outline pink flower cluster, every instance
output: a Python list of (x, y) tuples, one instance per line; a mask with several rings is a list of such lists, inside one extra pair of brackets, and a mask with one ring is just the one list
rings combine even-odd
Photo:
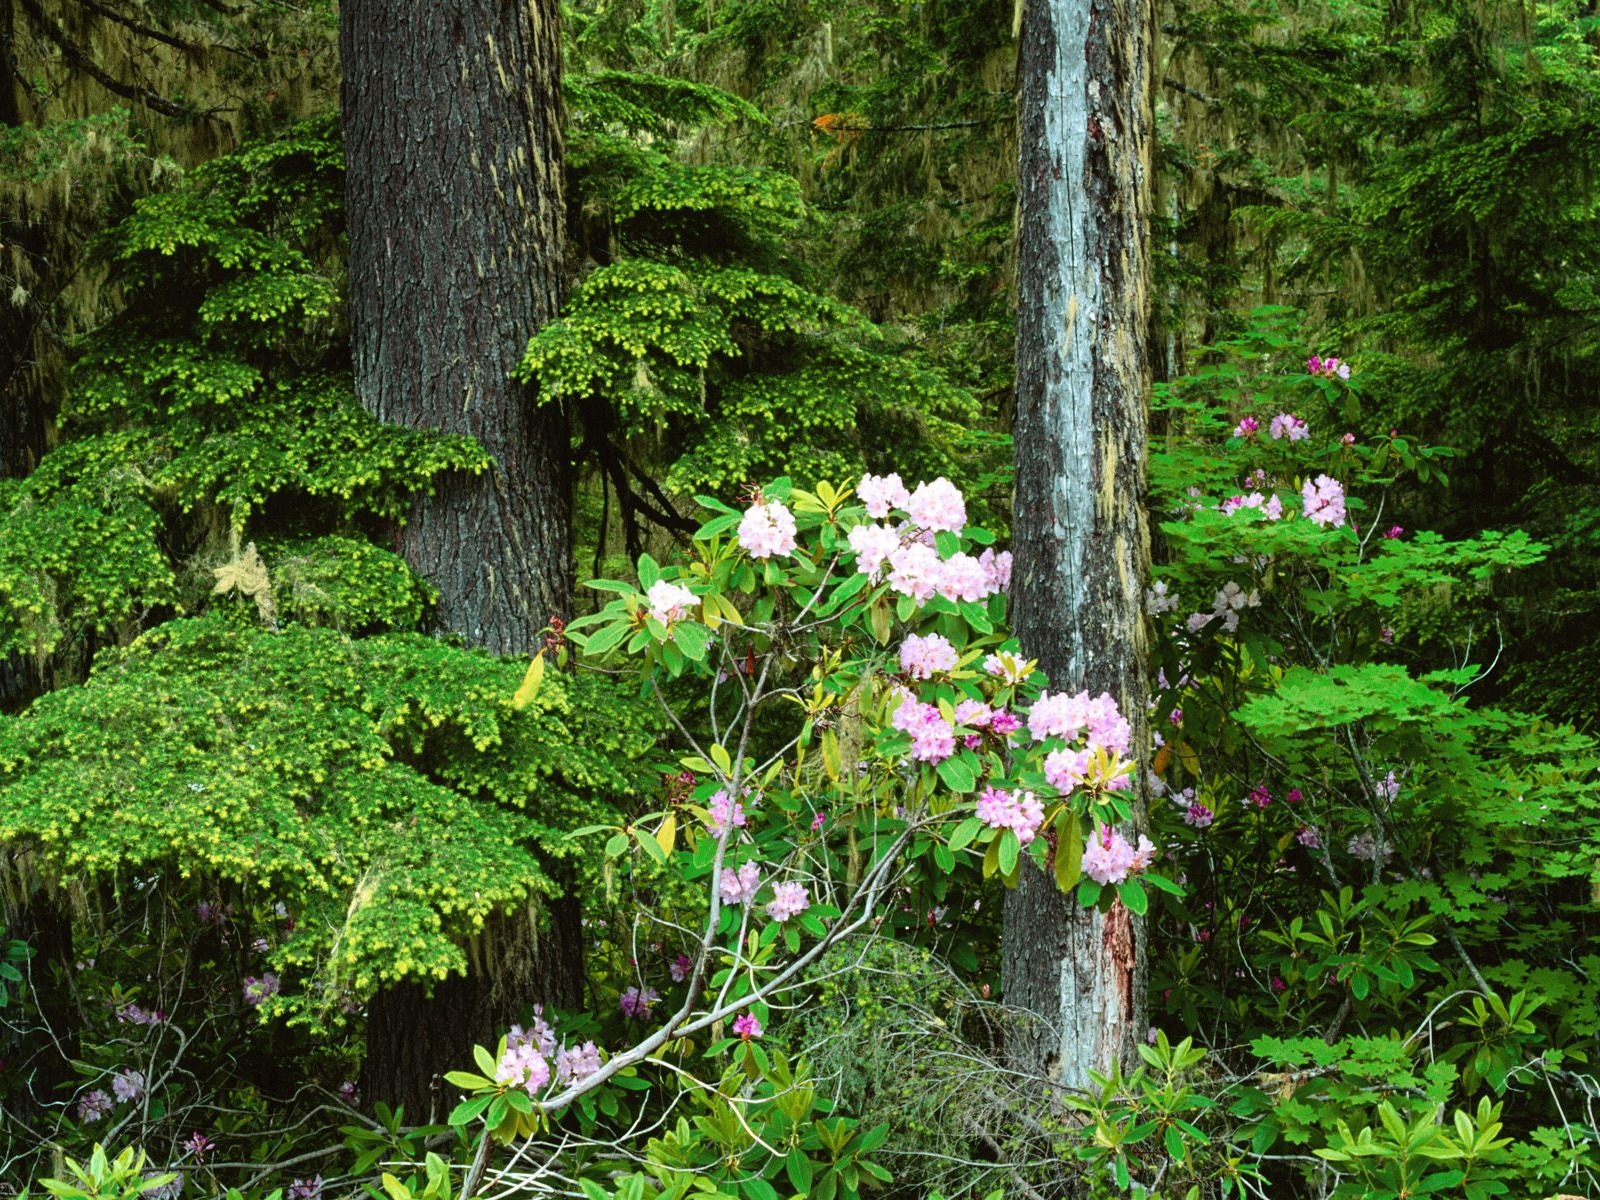
[(1011, 792), (991, 786), (985, 788), (976, 805), (976, 816), (992, 829), (1012, 829), (1020, 845), (1026, 846), (1034, 840), (1044, 820), (1043, 806), (1033, 793), (1028, 791)]
[(743, 1040), (747, 1041), (761, 1037), (763, 1033), (763, 1028), (760, 1021), (753, 1013), (745, 1012), (736, 1017), (733, 1023), (733, 1032)]
[(698, 598), (688, 588), (663, 580), (659, 580), (646, 591), (649, 616), (666, 625), (686, 619), (698, 602)]
[(1270, 520), (1276, 521), (1283, 516), (1282, 500), (1275, 494), (1268, 498), (1258, 491), (1243, 495), (1236, 495), (1224, 500), (1219, 509), (1225, 516), (1244, 509), (1252, 509), (1260, 511)]
[(707, 805), (709, 818), (708, 827), (711, 834), (720, 837), (728, 828), (745, 827), (748, 819), (742, 802), (732, 798), (725, 789), (720, 789), (710, 797)]
[(1103, 825), (1099, 834), (1090, 838), (1083, 851), (1082, 868), (1085, 875), (1101, 885), (1121, 884), (1132, 874), (1146, 870), (1153, 859), (1155, 848), (1146, 836), (1140, 835), (1136, 850), (1119, 831), (1108, 825)]
[(131, 1069), (124, 1069), (114, 1076), (112, 1082), (112, 1090), (118, 1102), (131, 1102), (140, 1098), (145, 1093), (146, 1081), (143, 1072)]
[(1002, 650), (986, 657), (983, 665), (986, 673), (1001, 679), (1004, 683), (1014, 685), (1023, 681), (1032, 673), (1031, 664), (1012, 652)]
[(1350, 367), (1335, 356), (1324, 359), (1314, 354), (1308, 360), (1306, 366), (1307, 371), (1310, 375), (1331, 378), (1336, 377), (1347, 380), (1350, 376)]
[(280, 987), (279, 977), (270, 972), (265, 972), (261, 978), (251, 977), (245, 978), (242, 990), (245, 1002), (252, 1006), (259, 1006), (272, 996), (278, 994)]
[(774, 885), (774, 899), (765, 907), (769, 917), (781, 923), (804, 912), (810, 903), (806, 887), (796, 882), (784, 882)]
[(760, 886), (759, 870), (755, 863), (747, 862), (736, 871), (728, 868), (722, 868), (719, 877), (719, 891), (723, 903), (728, 905), (749, 904), (753, 899)]
[(913, 526), (929, 532), (948, 531), (960, 533), (967, 523), (964, 499), (959, 489), (943, 477), (919, 484), (914, 491), (908, 491), (897, 473), (879, 477), (868, 474), (863, 476), (856, 489), (870, 516), (876, 519), (886, 518), (896, 509), (906, 512)]
[(581, 1080), (599, 1070), (601, 1063), (600, 1050), (591, 1039), (578, 1046), (564, 1046), (556, 1053), (556, 1077), (558, 1084), (564, 1085)]
[(531, 1096), (538, 1096), (551, 1081), (551, 1070), (548, 1062), (531, 1041), (508, 1041), (507, 1048), (497, 1064), (496, 1082), (508, 1087), (522, 1088)]
[(1086, 730), (1090, 744), (1117, 754), (1126, 754), (1131, 743), (1131, 725), (1121, 714), (1113, 697), (1108, 692), (1092, 699), (1085, 690), (1075, 694), (1043, 692), (1033, 706), (1028, 716), (1028, 728), (1035, 741), (1041, 741), (1053, 736), (1070, 741)]
[(900, 663), (903, 670), (916, 679), (927, 680), (934, 674), (953, 670), (958, 661), (958, 654), (948, 639), (936, 633), (924, 636), (908, 635), (902, 645), (900, 653)]
[(1236, 582), (1230, 580), (1215, 594), (1213, 611), (1209, 614), (1196, 612), (1189, 617), (1185, 627), (1191, 632), (1197, 632), (1207, 626), (1212, 621), (1221, 617), (1225, 631), (1232, 632), (1239, 626), (1240, 613), (1247, 608), (1260, 606), (1259, 590), (1243, 591)]
[(1009, 587), (1011, 556), (1009, 552), (995, 553), (991, 548), (978, 557), (959, 551), (942, 560), (935, 548), (919, 540), (902, 541), (901, 533), (884, 526), (862, 525), (851, 530), (848, 538), (857, 555), (857, 568), (861, 573), (877, 576), (887, 563), (889, 587), (899, 594), (910, 596), (923, 604), (937, 595), (953, 601), (978, 602)]
[(1344, 525), (1346, 517), (1345, 496), (1342, 485), (1336, 480), (1324, 474), (1318, 476), (1315, 481), (1307, 480), (1302, 488), (1304, 515), (1317, 524), (1337, 528)]
[(938, 763), (956, 753), (954, 727), (945, 719), (936, 705), (922, 703), (906, 692), (905, 697), (891, 718), (894, 727), (910, 734), (912, 738), (911, 757), (918, 761)]
[(1272, 419), (1269, 429), (1270, 436), (1274, 441), (1286, 438), (1290, 441), (1306, 440), (1309, 436), (1309, 428), (1306, 422), (1294, 414), (1282, 413)]
[(88, 1092), (79, 1099), (78, 1106), (79, 1121), (86, 1123), (98, 1120), (110, 1113), (114, 1107), (114, 1102), (106, 1092), (98, 1088)]
[(661, 998), (654, 988), (641, 988), (632, 985), (619, 996), (619, 1008), (625, 1017), (642, 1020), (650, 1018), (655, 1003)]
[(878, 524), (864, 524), (851, 529), (847, 536), (860, 572), (875, 577), (885, 573), (892, 590), (924, 603), (937, 595), (953, 601), (979, 602), (1010, 587), (1011, 554), (987, 549), (977, 557), (959, 551), (942, 560), (934, 545), (932, 534), (944, 531), (960, 533), (966, 524), (966, 510), (961, 491), (943, 477), (920, 485), (909, 493), (898, 475), (863, 476), (857, 488), (869, 516), (881, 520), (896, 510), (906, 513), (908, 520), (897, 528)]
[(1233, 436), (1241, 438), (1248, 438), (1254, 436), (1260, 429), (1259, 421), (1254, 416), (1245, 416), (1240, 421), (1233, 430)]
[(779, 501), (755, 504), (746, 511), (738, 529), (738, 542), (755, 559), (791, 554), (796, 546), (796, 522), (788, 508)]

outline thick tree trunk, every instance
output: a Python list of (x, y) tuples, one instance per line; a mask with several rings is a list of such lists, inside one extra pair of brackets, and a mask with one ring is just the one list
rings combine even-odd
[[(564, 278), (559, 7), (554, 0), (448, 0), (415, 4), (346, 0), (340, 9), (353, 364), (360, 402), (376, 417), (405, 426), (474, 435), (497, 463), (485, 476), (452, 475), (419, 500), (397, 537), (401, 554), (440, 590), (439, 627), (500, 654), (527, 653), (552, 614), (567, 614), (570, 598), (568, 434), (557, 407), (536, 408), (530, 393), (509, 377), (531, 334), (558, 314)], [(574, 1000), (583, 967), (578, 936), (539, 939), (525, 914), (495, 922), (473, 949), (473, 971), (426, 996), (420, 987), (399, 987), (375, 997), (369, 1009), (365, 1097), (403, 1105), (415, 1121), (439, 1107), (433, 1081), (445, 1070), (468, 1067), (472, 1042), (491, 1042), (533, 1000)]]
[[(1023, 20), (1019, 70), (1020, 174), (1014, 603), (1016, 631), (1024, 653), (1039, 659), (1056, 689), (1110, 691), (1134, 724), (1142, 779), (1145, 756), (1146, 638), (1141, 599), (1149, 556), (1144, 514), (1148, 311), (1148, 225), (1152, 143), (1151, 58), (1154, 7), (1136, 0), (1028, 0)], [(1029, 869), (1005, 903), (1003, 969), (1006, 1000), (1039, 1018), (1017, 1031), (1008, 1048), (1017, 1064), (1073, 1088), (1087, 1085), (1087, 1072), (1128, 1060), (1143, 1017), (1142, 925), (1119, 905), (1106, 915), (1083, 911), (1043, 873)]]
[(525, 653), (553, 613), (567, 614), (570, 597), (568, 438), (558, 407), (535, 408), (528, 390), (509, 377), (531, 335), (560, 310), (564, 258), (559, 10), (553, 0), (453, 0), (424, 4), (346, 0), (341, 16), (352, 342), (356, 387), (363, 405), (377, 417), (403, 426), (472, 434), (494, 455), (498, 468), (483, 476), (457, 475), (441, 480), (436, 494), (419, 498), (399, 537), (403, 556), (440, 590), (439, 626), (498, 653)]
[(444, 1122), (456, 1098), (439, 1078), (448, 1069), (472, 1070), (472, 1045), (490, 1045), (535, 1000), (575, 1008), (582, 1000), (583, 969), (581, 906), (572, 894), (548, 904), (549, 927), (536, 932), (532, 910), (494, 917), (469, 949), (470, 974), (436, 984), (431, 997), (420, 983), (403, 984), (378, 993), (369, 1005), (366, 1032), (368, 1047), (360, 1084), (364, 1098), (404, 1105), (409, 1123)]

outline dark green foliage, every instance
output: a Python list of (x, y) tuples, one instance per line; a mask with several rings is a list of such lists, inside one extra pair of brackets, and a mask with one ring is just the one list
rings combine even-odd
[[(566, 403), (583, 416), (586, 444), (598, 453), (614, 487), (633, 487), (624, 465), (636, 457), (656, 463), (669, 492), (731, 492), (742, 483), (792, 470), (805, 477), (848, 478), (881, 461), (924, 475), (965, 476), (952, 452), (978, 411), (970, 395), (942, 379), (854, 309), (798, 281), (788, 248), (807, 229), (808, 211), (792, 176), (742, 165), (687, 165), (635, 135), (682, 129), (691, 122), (749, 116), (749, 106), (712, 88), (608, 72), (576, 81), (570, 95), (590, 108), (574, 115), (569, 162), (585, 204), (585, 250), (598, 264), (575, 289), (562, 318), (534, 336), (520, 369), (546, 401)], [(635, 113), (641, 90), (669, 107), (652, 121)]]
[(335, 631), (292, 625), (275, 632), (255, 626), (252, 615), (169, 622), (98, 665), (87, 685), (51, 692), (20, 717), (0, 719), (0, 841), (15, 849), (36, 848), (48, 873), (61, 880), (129, 880), (167, 870), (241, 888), (259, 901), (282, 901), (294, 915), (295, 929), (274, 947), (269, 963), (293, 983), (274, 1004), (314, 1020), (401, 979), (433, 980), (468, 968), (464, 946), (490, 913), (554, 890), (542, 862), (574, 853), (564, 830), (608, 817), (612, 803), (640, 794), (650, 781), (633, 765), (658, 736), (647, 710), (592, 677), (550, 675), (527, 710), (511, 705), (523, 668), (409, 633), (353, 640)]
[[(293, 525), (308, 530), (369, 515), (402, 516), (412, 495), (443, 469), (484, 470), (487, 457), (468, 439), (415, 433), (382, 426), (360, 409), (349, 386), (340, 318), (337, 242), (342, 194), (340, 154), (331, 119), (302, 124), (283, 138), (205, 164), (173, 190), (140, 200), (129, 218), (104, 236), (101, 249), (132, 303), (120, 316), (84, 339), (61, 416), (70, 437), (28, 479), (0, 494), (0, 652), (16, 649), (42, 655), (86, 633), (117, 639), (135, 628), (140, 614), (170, 611), (190, 555), (214, 551), (219, 528), (240, 529), (275, 503), (293, 514)], [(355, 628), (379, 618), (351, 616)]]

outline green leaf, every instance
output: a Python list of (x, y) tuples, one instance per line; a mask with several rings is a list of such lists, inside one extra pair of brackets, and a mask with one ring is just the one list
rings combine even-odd
[(1149, 905), (1148, 897), (1142, 885), (1138, 879), (1131, 878), (1117, 887), (1119, 897), (1124, 905), (1134, 914), (1140, 916), (1146, 915)]
[(705, 661), (710, 632), (706, 627), (694, 622), (681, 622), (674, 626), (672, 635), (675, 642), (689, 660), (696, 662)]
[(1020, 844), (1014, 831), (1008, 828), (999, 835), (998, 867), (1003, 876), (1010, 877), (1016, 868), (1020, 852)]
[(962, 821), (951, 834), (948, 844), (950, 851), (958, 852), (968, 846), (985, 826), (979, 818), (972, 816)]
[(936, 769), (939, 776), (952, 791), (958, 793), (967, 793), (974, 790), (976, 783), (976, 776), (971, 766), (965, 760), (965, 754), (942, 760)]

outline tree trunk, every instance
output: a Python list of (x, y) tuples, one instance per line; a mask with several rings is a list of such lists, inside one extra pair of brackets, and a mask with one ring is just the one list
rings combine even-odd
[(582, 1000), (583, 970), (581, 907), (575, 894), (549, 903), (549, 929), (535, 931), (533, 910), (492, 917), (469, 950), (470, 973), (435, 985), (430, 996), (422, 983), (405, 983), (382, 991), (369, 1004), (366, 1028), (368, 1051), (362, 1067), (361, 1092), (368, 1099), (404, 1106), (410, 1123), (443, 1123), (456, 1099), (439, 1078), (449, 1069), (473, 1070), (472, 1048), (475, 1043), (490, 1046), (533, 1000), (575, 1008)]
[(525, 654), (552, 614), (566, 615), (570, 601), (568, 438), (558, 407), (535, 408), (530, 392), (509, 377), (533, 332), (558, 315), (563, 285), (563, 219), (559, 9), (553, 0), (452, 0), (422, 5), (350, 0), (340, 10), (353, 365), (360, 402), (378, 418), (407, 427), (472, 434), (493, 454), (498, 467), (483, 476), (457, 474), (440, 480), (436, 494), (420, 497), (398, 537), (404, 557), (439, 589), (438, 625), (496, 653)]
[[(567, 614), (570, 602), (568, 434), (557, 407), (536, 408), (530, 391), (510, 378), (530, 335), (558, 314), (563, 287), (563, 219), (559, 8), (554, 0), (449, 0), (418, 4), (344, 0), (341, 16), (353, 368), (361, 404), (377, 417), (404, 426), (473, 435), (491, 452), (497, 465), (485, 475), (451, 474), (418, 501), (396, 539), (402, 555), (439, 590), (438, 625), (471, 643), (505, 655), (527, 653), (552, 614)], [(474, 970), (427, 995), (420, 986), (395, 988), (374, 998), (369, 1009), (366, 1098), (404, 1105), (413, 1121), (439, 1109), (434, 1081), (444, 1070), (469, 1067), (472, 1042), (490, 1043), (534, 999), (575, 1000), (583, 962), (573, 899), (569, 937), (536, 939), (527, 913), (497, 920), (473, 948)]]
[[(1154, 7), (1135, 0), (1028, 0), (1022, 27), (1019, 69), (1020, 190), (1014, 580), (1015, 628), (1024, 653), (1039, 660), (1056, 689), (1110, 691), (1133, 724), (1141, 784), (1146, 758), (1146, 635), (1141, 598), (1149, 560), (1144, 510), (1148, 364), (1148, 229), (1152, 137), (1151, 64)], [(1005, 907), (1002, 966), (1006, 1001), (1038, 1016), (1007, 1043), (1016, 1064), (1070, 1087), (1086, 1087), (1088, 1073), (1128, 1061), (1143, 1019), (1143, 926), (1118, 904), (1107, 914), (1081, 910), (1045, 873), (1027, 869)]]

